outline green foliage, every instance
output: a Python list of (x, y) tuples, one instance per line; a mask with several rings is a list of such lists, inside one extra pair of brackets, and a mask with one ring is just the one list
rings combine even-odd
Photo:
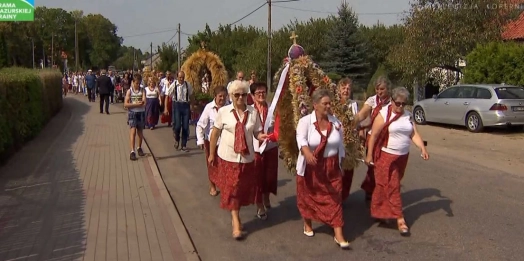
[[(133, 69), (133, 65), (135, 64), (135, 69), (137, 66), (140, 70), (142, 67), (141, 61), (146, 58), (145, 56), (140, 49), (135, 49), (134, 47), (122, 46), (121, 46), (118, 53), (118, 58), (111, 64), (114, 66), (118, 69), (126, 70), (129, 69)], [(136, 57), (136, 62), (135, 60)]]
[(14, 67), (16, 68), (5, 68), (0, 71), (0, 161), (3, 161), (24, 143), (33, 138), (39, 133), (45, 124), (62, 106), (61, 77), (60, 71), (52, 70), (39, 71)]
[(342, 80), (342, 76), (338, 75), (340, 74), (334, 73), (330, 72), (332, 73), (327, 73), (328, 77), (334, 82), (338, 82), (341, 78)]
[(499, 8), (493, 8), (493, 6), (502, 6), (503, 0), (456, 0), (451, 5), (449, 0), (417, 0), (412, 3), (411, 9), (405, 19), (405, 40), (402, 44), (395, 47), (390, 51), (387, 62), (403, 73), (403, 78), (409, 82), (424, 82), (430, 69), (439, 66), (455, 67), (458, 60), (465, 57), (479, 43), (485, 43), (500, 39), (501, 31), (509, 18), (508, 13)]
[(356, 81), (362, 80), (367, 77), (369, 68), (369, 62), (366, 53), (367, 52), (362, 35), (358, 29), (358, 18), (347, 2), (343, 2), (340, 8), (334, 25), (328, 33), (328, 47), (325, 54), (325, 60), (322, 64), (326, 71), (336, 73), (344, 77), (349, 77)]
[(375, 95), (375, 83), (377, 79), (381, 76), (385, 76), (388, 77), (388, 73), (385, 66), (382, 64), (380, 64), (375, 72), (371, 78), (366, 91), (367, 97)]
[[(159, 54), (159, 58), (161, 61), (157, 66), (157, 70), (164, 72), (168, 70), (172, 70), (174, 66), (175, 67), (178, 68), (178, 52), (175, 44), (170, 44), (162, 43), (162, 46), (158, 46), (157, 49), (157, 53)], [(172, 71), (176, 73), (177, 70)]]
[(497, 84), (504, 83), (514, 85), (524, 85), (524, 61), (522, 57), (524, 57), (524, 48), (521, 44), (510, 42), (493, 42), (487, 44), (479, 45), (466, 57), (467, 65), (465, 68), (463, 81), (466, 83), (474, 83)]
[(7, 46), (7, 42), (4, 35), (0, 35), (0, 68), (6, 67), (7, 66), (9, 62), (8, 59)]
[(393, 47), (394, 47), (403, 43), (405, 36), (405, 29), (403, 25), (398, 25), (386, 26), (382, 24), (377, 24), (370, 27), (368, 27), (361, 25), (359, 29), (363, 36), (368, 47), (367, 49), (368, 57), (370, 64), (370, 72), (374, 72), (378, 68), (380, 64), (384, 64), (388, 61), (386, 60)]
[(207, 103), (211, 102), (213, 100), (213, 96), (210, 94), (202, 92), (198, 92), (197, 94), (196, 92), (195, 98), (198, 102), (199, 101)]

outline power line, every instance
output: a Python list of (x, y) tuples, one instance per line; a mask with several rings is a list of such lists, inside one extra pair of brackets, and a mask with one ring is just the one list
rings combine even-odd
[[(273, 4), (274, 7), (278, 7), (279, 8), (292, 10), (299, 11), (316, 13), (331, 14), (337, 14), (337, 12), (320, 11), (316, 10), (312, 10), (296, 8), (284, 6)], [(402, 12), (386, 12), (382, 13), (355, 13), (358, 15), (395, 15), (402, 14)]]
[(145, 33), (133, 35), (123, 36), (120, 37), (124, 38), (129, 38), (143, 36), (149, 35), (162, 33), (175, 31), (178, 29), (174, 28), (176, 29), (171, 29), (160, 31)]

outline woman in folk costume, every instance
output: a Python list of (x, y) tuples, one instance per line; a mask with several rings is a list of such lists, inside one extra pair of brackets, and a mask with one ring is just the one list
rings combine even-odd
[(413, 142), (421, 151), (421, 156), (424, 160), (428, 160), (429, 156), (422, 139), (420, 135), (412, 121), (412, 114), (404, 109), (409, 98), (409, 93), (407, 89), (403, 87), (397, 87), (392, 92), (392, 104), (382, 109), (373, 123), (371, 135), (369, 141), (369, 148), (365, 162), (370, 166), (373, 161), (375, 169), (374, 173), (375, 177), (376, 186), (373, 193), (371, 204), (371, 216), (380, 220), (397, 219), (398, 229), (403, 236), (409, 236), (409, 229), (403, 216), (400, 189), (400, 182), (404, 175), (408, 160), (411, 142)]
[[(214, 100), (207, 104), (204, 109), (202, 113), (196, 126), (197, 146), (200, 146), (200, 148), (205, 150), (206, 162), (210, 154), (210, 145), (209, 141), (210, 137), (210, 133), (214, 125), (215, 120), (219, 109), (225, 105), (227, 97), (227, 89), (224, 87), (214, 88)], [(209, 183), (209, 194), (212, 196), (217, 196), (218, 194), (217, 185), (221, 184), (220, 183), (220, 174), (216, 171), (216, 167), (208, 163), (207, 165), (208, 169)]]
[[(251, 73), (249, 82), (250, 86), (256, 82), (257, 82), (256, 75), (255, 71), (252, 71)], [(248, 96), (247, 100), (247, 104), (250, 105), (254, 105), (255, 101), (254, 102), (254, 97), (252, 93), (251, 92)]]
[(152, 131), (158, 124), (160, 113), (160, 91), (158, 87), (158, 80), (155, 76), (151, 76), (148, 80), (148, 85), (145, 89), (146, 95), (146, 105), (145, 109), (146, 117), (146, 127), (150, 128)]
[[(361, 123), (361, 128), (366, 132), (363, 134), (365, 138), (366, 146), (367, 150), (369, 150), (369, 138), (372, 132), (371, 126), (373, 125), (374, 121), (379, 114), (380, 110), (390, 105), (390, 97), (391, 83), (388, 78), (384, 76), (380, 76), (375, 83), (375, 89), (376, 95), (369, 97), (365, 102), (361, 110), (357, 115), (356, 120), (357, 123)], [(370, 201), (375, 187), (374, 172), (374, 166), (368, 166), (366, 176), (361, 186), (361, 188), (365, 191), (366, 195), (366, 201)], [(368, 124), (364, 124), (362, 121), (369, 118), (370, 122)]]
[[(167, 103), (163, 102), (163, 106), (167, 106), (167, 111), (164, 107), (164, 112), (161, 117), (161, 123), (167, 123), (170, 128), (172, 124), (172, 118), (173, 118), (171, 114), (172, 112), (172, 97), (168, 96), (168, 101)], [(165, 92), (174, 81), (175, 80), (171, 72), (167, 70), (166, 75), (166, 77), (161, 81), (162, 95), (165, 98), (164, 94)]]
[[(344, 110), (342, 113), (345, 115), (335, 115), (342, 121), (343, 117), (348, 116), (352, 118), (358, 114), (358, 106), (357, 102), (351, 99), (352, 93), (352, 89), (353, 81), (349, 78), (343, 78), (338, 82), (337, 89), (337, 93), (340, 101), (344, 106)], [(342, 200), (345, 201), (349, 196), (353, 178), (354, 174), (354, 169), (344, 169), (343, 181), (342, 194)], [(350, 126), (343, 126), (346, 128), (350, 128)]]
[(334, 241), (343, 249), (347, 249), (351, 246), (345, 239), (343, 232), (343, 215), (341, 194), (342, 192), (343, 174), (340, 163), (345, 155), (345, 149), (343, 143), (343, 133), (342, 126), (337, 118), (330, 114), (331, 100), (331, 93), (326, 89), (316, 89), (311, 96), (314, 109), (312, 113), (301, 118), (298, 123), (296, 130), (296, 139), (300, 150), (296, 165), (297, 175), (297, 206), (304, 220), (303, 233), (309, 237), (314, 237), (314, 232), (312, 226), (312, 220), (318, 221), (333, 227), (335, 232)]
[[(209, 163), (217, 167), (216, 171), (221, 174), (221, 200), (220, 207), (231, 211), (232, 221), (232, 234), (235, 239), (239, 239), (243, 238), (243, 234), (239, 211), (242, 206), (246, 206), (257, 203), (258, 207), (258, 215), (260, 219), (266, 215), (262, 202), (256, 202), (256, 195), (258, 187), (258, 180), (254, 168), (254, 158), (253, 138), (262, 141), (266, 139), (267, 135), (263, 133), (263, 128), (257, 111), (251, 106), (247, 105), (247, 96), (249, 93), (249, 83), (244, 81), (236, 80), (229, 86), (229, 93), (232, 103), (221, 108), (216, 115), (210, 140), (210, 154), (208, 160)], [(220, 137), (220, 142), (217, 150), (217, 143)]]
[[(254, 138), (255, 162), (255, 170), (260, 180), (259, 187), (259, 194), (266, 210), (271, 208), (270, 199), (270, 193), (277, 195), (278, 173), (278, 144), (274, 142), (268, 143), (264, 149), (264, 151), (260, 151), (262, 143)], [(266, 101), (266, 97), (268, 89), (267, 85), (264, 83), (253, 83), (250, 87), (251, 94), (254, 98), (254, 107), (257, 111), (260, 118), (262, 126), (264, 126), (268, 115), (268, 105)]]

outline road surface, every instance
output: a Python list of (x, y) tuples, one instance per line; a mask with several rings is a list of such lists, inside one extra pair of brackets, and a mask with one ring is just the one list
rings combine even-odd
[(204, 153), (196, 148), (194, 138), (190, 142), (191, 151), (187, 153), (174, 151), (171, 128), (161, 127), (152, 131), (146, 131), (146, 140), (159, 166), (160, 171), (200, 257), (204, 261), (276, 260), (281, 261), (302, 260), (479, 260), (518, 260), (524, 255), (522, 244), (524, 208), (524, 149), (524, 139), (522, 135), (482, 134), (472, 134), (465, 131), (432, 126), (420, 126), (420, 130), (428, 145), (431, 159), (425, 162), (418, 156), (419, 152), (413, 148), (402, 187), (404, 212), (412, 233), (411, 238), (402, 238), (396, 230), (379, 227), (371, 221), (364, 199), (364, 193), (358, 188), (365, 175), (365, 167), (359, 167), (356, 171), (350, 198), (345, 204), (345, 234), (352, 243), (352, 251), (341, 251), (333, 242), (331, 229), (315, 223), (316, 236), (308, 239), (302, 233), (302, 222), (296, 206), (295, 189), (295, 180), (281, 164), (279, 172), (279, 195), (272, 198), (273, 209), (269, 212), (269, 220), (263, 221), (255, 219), (255, 206), (241, 209), (242, 222), (249, 234), (245, 241), (237, 242), (231, 238), (231, 222), (229, 213), (219, 208), (219, 199), (208, 195), (207, 176)]

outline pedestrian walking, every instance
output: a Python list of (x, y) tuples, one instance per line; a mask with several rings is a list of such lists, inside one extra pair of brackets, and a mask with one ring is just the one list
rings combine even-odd
[(100, 96), (100, 113), (103, 113), (104, 109), (105, 109), (106, 114), (110, 114), (109, 111), (109, 102), (110, 94), (114, 87), (110, 77), (107, 76), (106, 70), (102, 70), (101, 72), (101, 76), (96, 79), (96, 87), (98, 92)]
[[(168, 97), (171, 97), (172, 101), (172, 109), (173, 127), (175, 143), (174, 146), (177, 150), (181, 150), (188, 153), (187, 142), (189, 135), (190, 106), (190, 100), (193, 90), (191, 85), (186, 81), (184, 72), (180, 71), (177, 75), (177, 80), (172, 83), (166, 91), (165, 96), (165, 105), (169, 101)], [(166, 107), (163, 113), (169, 114)]]

